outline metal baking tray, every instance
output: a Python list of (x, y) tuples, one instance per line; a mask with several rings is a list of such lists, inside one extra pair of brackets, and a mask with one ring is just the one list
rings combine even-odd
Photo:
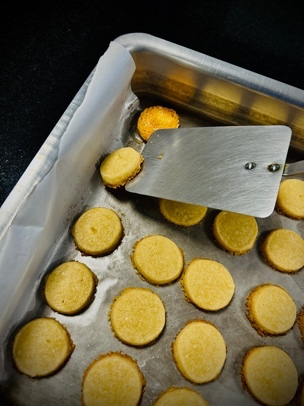
[[(135, 127), (141, 110), (150, 105), (161, 104), (173, 108), (179, 113), (182, 127), (222, 125), (244, 125), (283, 124), (289, 126), (293, 132), (288, 161), (298, 160), (304, 154), (304, 91), (145, 33), (133, 33), (119, 36), (113, 41), (75, 97), (18, 183), (0, 209), (0, 304), (2, 316), (0, 322), (1, 361), (0, 394), (2, 404), (31, 406), (38, 405), (81, 405), (81, 384), (84, 370), (100, 354), (110, 351), (120, 351), (134, 357), (147, 380), (141, 404), (150, 406), (158, 395), (170, 386), (187, 386), (199, 392), (212, 404), (229, 405), (254, 405), (258, 403), (243, 389), (240, 374), (242, 357), (249, 348), (256, 345), (275, 345), (287, 351), (294, 361), (300, 377), (304, 374), (303, 344), (297, 324), (284, 336), (262, 337), (252, 328), (245, 314), (246, 297), (252, 288), (261, 283), (271, 282), (286, 288), (294, 299), (298, 310), (304, 305), (304, 270), (290, 276), (271, 269), (262, 259), (259, 246), (268, 230), (280, 227), (289, 228), (304, 236), (303, 221), (292, 220), (275, 212), (265, 219), (258, 219), (259, 237), (252, 251), (243, 256), (233, 256), (221, 250), (214, 241), (211, 229), (216, 210), (209, 209), (206, 217), (200, 225), (185, 228), (171, 225), (161, 217), (156, 199), (130, 194), (124, 190), (108, 191), (102, 184), (98, 168), (103, 157), (118, 147), (129, 145), (139, 149), (143, 146)], [(230, 305), (218, 312), (207, 312), (200, 310), (185, 300), (179, 280), (168, 286), (153, 286), (139, 277), (132, 266), (130, 255), (136, 241), (147, 234), (162, 234), (172, 239), (183, 250), (186, 265), (195, 257), (205, 257), (221, 262), (231, 273), (237, 287)], [(47, 378), (33, 379), (19, 373), (14, 366), (11, 353), (12, 340), (18, 328), (30, 320), (40, 316), (54, 317), (67, 327), (76, 348), (65, 366), (55, 374)], [(108, 318), (109, 308), (115, 296), (126, 286), (148, 287), (159, 294), (165, 304), (167, 315), (165, 331), (154, 344), (145, 348), (136, 348), (123, 344), (113, 335)], [(205, 319), (215, 324), (223, 335), (227, 345), (227, 359), (219, 378), (207, 384), (195, 385), (183, 378), (174, 364), (171, 351), (171, 345), (176, 335), (189, 319)], [(65, 316), (52, 311), (44, 302), (42, 293), (44, 277), (59, 263), (72, 259), (79, 260), (89, 266), (99, 279), (94, 302), (83, 312), (75, 316)], [(112, 207), (122, 218), (124, 233), (122, 243), (112, 254), (98, 258), (84, 256), (76, 249), (70, 231), (73, 222), (85, 209), (95, 206)]]

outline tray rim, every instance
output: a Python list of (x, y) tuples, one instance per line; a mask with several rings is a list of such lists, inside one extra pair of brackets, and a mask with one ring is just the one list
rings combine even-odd
[[(206, 73), (229, 81), (236, 84), (252, 90), (278, 99), (284, 102), (304, 109), (304, 90), (255, 72), (191, 49), (186, 47), (155, 36), (150, 34), (139, 32), (124, 34), (119, 36), (113, 40), (126, 48), (132, 56), (140, 52), (147, 51), (158, 53), (165, 57), (169, 57), (181, 62), (190, 66), (196, 66)], [(214, 73), (214, 66), (216, 66), (216, 76)], [(182, 61), (180, 55), (184, 55)]]

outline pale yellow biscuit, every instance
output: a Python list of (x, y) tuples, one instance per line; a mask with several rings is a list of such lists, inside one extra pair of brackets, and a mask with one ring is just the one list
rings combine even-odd
[(186, 298), (202, 309), (212, 311), (216, 311), (223, 308), (229, 304), (234, 294), (235, 286), (233, 279), (229, 271), (221, 264), (215, 261), (201, 258), (194, 258), (186, 268), (182, 280), (182, 285), (185, 291)]
[(166, 107), (160, 106), (154, 106), (146, 108), (142, 111), (138, 119), (137, 125), (138, 131), (143, 140), (147, 141), (151, 136), (153, 132), (159, 129), (178, 128), (179, 126), (179, 117), (175, 110)]
[(44, 293), (47, 304), (54, 310), (60, 313), (70, 315), (78, 313), (88, 306), (93, 301), (95, 290), (97, 283), (97, 277), (86, 265), (77, 261), (69, 261), (61, 264), (54, 269), (46, 278), (46, 282), (44, 288)]
[(221, 211), (216, 217), (213, 226), (213, 233), (216, 240), (221, 247), (228, 252), (235, 255), (241, 255), (246, 253), (252, 249), (257, 238), (258, 232), (258, 227), (255, 217), (226, 211)]
[(252, 347), (246, 354), (243, 360), (242, 371), (242, 379), (248, 389), (255, 399), (263, 404), (271, 406), (280, 406), (287, 405), (294, 397), (296, 393), (298, 384), (298, 374), (294, 363), (290, 357), (286, 352), (275, 346)]
[(183, 269), (184, 263), (184, 258), (182, 250), (169, 238), (159, 235), (150, 235), (138, 240), (134, 246), (131, 258), (133, 265), (144, 278), (151, 284), (167, 284), (177, 279), (180, 275)]
[(123, 147), (113, 152), (106, 157), (103, 161), (100, 166), (100, 174), (104, 184), (105, 185), (112, 188), (116, 188), (124, 185), (130, 180), (134, 178), (141, 169), (143, 158), (139, 152), (134, 149), (130, 147)]
[(185, 327), (179, 332), (172, 346), (174, 360), (178, 369), (185, 378), (194, 383), (206, 383), (216, 379), (220, 375), (226, 359), (226, 345), (223, 336), (215, 326), (204, 320), (195, 320), (187, 323)]
[(62, 367), (68, 359), (74, 348), (74, 345), (66, 328), (56, 320), (52, 318), (46, 318), (42, 317), (33, 320), (24, 325), (17, 333), (14, 339), (13, 346), (13, 359), (18, 370), (24, 374), (33, 377), (43, 377), (54, 373)]
[(75, 243), (78, 248), (82, 253), (93, 256), (99, 256), (110, 253), (117, 247), (121, 240), (123, 235), (123, 228), (120, 217), (118, 215), (114, 210), (97, 206), (96, 208), (92, 208), (84, 212), (78, 219), (73, 226), (72, 233)]
[(84, 373), (82, 384), (82, 404), (85, 406), (97, 406), (101, 405), (112, 406), (135, 406), (139, 404), (141, 399), (144, 387), (146, 383), (144, 376), (138, 367), (137, 362), (127, 355), (116, 352), (112, 352), (101, 355), (91, 363)]
[(270, 231), (261, 246), (262, 253), (267, 263), (272, 267), (280, 271), (288, 273), (293, 273), (299, 271), (304, 265), (304, 241), (299, 234), (294, 231), (282, 228)]
[(279, 189), (276, 203), (276, 207), (279, 212), (288, 216), (295, 219), (304, 219), (304, 181), (299, 179), (286, 179), (281, 182)]
[(253, 289), (248, 296), (246, 304), (248, 312), (247, 315), (252, 325), (258, 332), (261, 335), (269, 334), (270, 335), (277, 335), (284, 334), (292, 328), (296, 320), (296, 315), (297, 309), (294, 301), (287, 291), (283, 288), (279, 286), (271, 284), (263, 284), (265, 285), (260, 285)]
[(159, 206), (161, 214), (165, 217), (165, 219), (174, 224), (187, 227), (192, 226), (198, 224), (203, 220), (206, 215), (207, 211), (207, 207), (203, 206), (199, 206), (191, 204), (185, 203), (164, 199), (159, 199)]
[(153, 343), (158, 337), (164, 329), (166, 320), (166, 312), (163, 302), (157, 294), (151, 290), (146, 288), (136, 288), (130, 287), (123, 290), (119, 296), (113, 300), (110, 312), (110, 321), (115, 335), (123, 342), (130, 345), (142, 347)]
[(209, 405), (208, 401), (203, 398), (201, 394), (187, 387), (170, 387), (157, 398), (153, 405), (156, 406), (207, 406)]

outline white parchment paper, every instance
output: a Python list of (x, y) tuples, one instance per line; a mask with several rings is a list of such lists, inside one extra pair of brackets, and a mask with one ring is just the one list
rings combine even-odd
[(130, 81), (135, 68), (134, 62), (127, 50), (117, 43), (112, 42), (107, 51), (100, 59), (96, 67), (54, 129), (14, 189), (1, 208), (0, 217), (0, 292), (0, 301), (1, 315), (0, 328), (2, 340), (8, 323), (17, 304), (24, 295), (25, 286), (36, 278), (40, 263), (51, 254), (50, 249), (66, 225), (61, 222), (71, 210), (69, 206), (79, 204), (83, 193), (88, 194), (87, 186), (95, 171), (95, 165), (102, 154), (106, 152), (115, 137), (114, 131), (118, 129), (124, 119), (124, 107), (127, 99), (131, 96)]

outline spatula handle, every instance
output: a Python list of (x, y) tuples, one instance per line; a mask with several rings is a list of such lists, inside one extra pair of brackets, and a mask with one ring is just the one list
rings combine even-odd
[(284, 170), (282, 175), (284, 176), (302, 174), (300, 173), (304, 173), (304, 160), (302, 160), (297, 162), (286, 164), (285, 165)]

